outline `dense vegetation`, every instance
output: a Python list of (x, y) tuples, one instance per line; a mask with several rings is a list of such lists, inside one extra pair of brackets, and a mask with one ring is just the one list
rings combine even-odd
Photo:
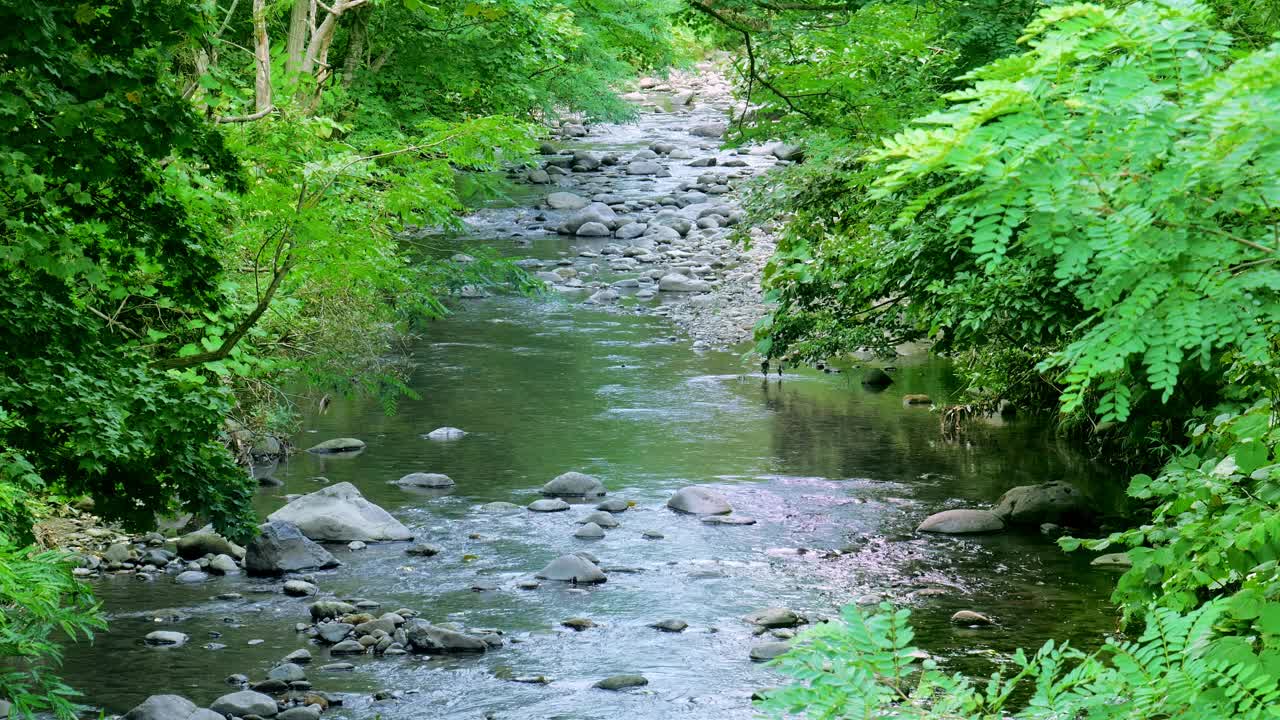
[(1144, 515), (1132, 529), (1094, 540), (1063, 539), (1063, 548), (1126, 549), (1133, 564), (1114, 596), (1138, 639), (1113, 641), (1091, 656), (1051, 642), (984, 687), (915, 663), (906, 612), (889, 608), (813, 628), (779, 664), (798, 684), (767, 695), (763, 710), (821, 717), (1273, 717), (1280, 674), (1280, 361), (1280, 43), (1280, 13), (1266, 0), (1053, 3), (1036, 0), (683, 0), (332, 0), (105, 0), (96, 5), (18, 0), (0, 6), (0, 198), (0, 656), (17, 660), (0, 685), (20, 717), (43, 711), (70, 718), (73, 694), (49, 671), (59, 657), (55, 633), (80, 638), (101, 626), (96, 607), (60, 554), (38, 550), (31, 529), (54, 502), (89, 496), (98, 514), (131, 528), (151, 527), (156, 515), (192, 511), (235, 539), (252, 532), (251, 481), (237, 463), (265, 433), (288, 428), (298, 404), (341, 393), (373, 393), (392, 407), (405, 388), (395, 344), (422, 322), (447, 312), (447, 296), (469, 284), (532, 288), (521, 271), (488, 254), (434, 239), (458, 223), (463, 185), (496, 191), (493, 170), (521, 162), (561, 118), (626, 119), (613, 88), (628, 75), (673, 63), (694, 38), (732, 50), (746, 112), (733, 119), (733, 140), (800, 139), (806, 160), (762, 179), (748, 198), (754, 220), (778, 225), (778, 249), (763, 278), (775, 310), (757, 330), (763, 357), (810, 362), (922, 340), (958, 360), (968, 381), (962, 402), (981, 411), (1003, 402), (1057, 413), (1065, 428), (1118, 442), (1154, 473), (1135, 477), (1129, 490)]
[(35, 552), (31, 528), (52, 499), (90, 497), (97, 514), (135, 529), (152, 527), (158, 514), (193, 512), (235, 539), (252, 532), (251, 479), (236, 462), (264, 432), (287, 430), (297, 403), (336, 393), (368, 392), (392, 404), (405, 391), (393, 350), (405, 331), (446, 311), (446, 296), (464, 285), (531, 286), (518, 269), (474, 250), (465, 263), (448, 260), (457, 249), (429, 238), (459, 222), (461, 180), (492, 186), (490, 170), (522, 160), (560, 117), (622, 119), (629, 112), (611, 89), (619, 79), (672, 61), (678, 49), (670, 2), (507, 0), (404, 2), (277, 0), (109, 0), (92, 4), (19, 0), (0, 7), (0, 176), (0, 286), (0, 656), (21, 659), (18, 667), (0, 674), (0, 697), (12, 700), (20, 717), (45, 709), (69, 717), (68, 694), (40, 663), (56, 659), (55, 627), (75, 637), (98, 626), (93, 604), (57, 554)]
[(906, 610), (846, 611), (843, 620), (813, 629), (777, 665), (798, 684), (769, 694), (760, 707), (779, 716), (836, 717), (1274, 717), (1280, 671), (1280, 465), (1276, 463), (1280, 401), (1280, 127), (1270, 120), (1280, 111), (1280, 16), (1264, 3), (1175, 0), (1094, 4), (939, 2), (805, 3), (700, 2), (693, 4), (742, 47), (741, 90), (757, 105), (740, 124), (743, 139), (785, 131), (804, 138), (808, 161), (762, 180), (752, 200), (757, 220), (781, 220), (779, 243), (764, 280), (776, 310), (757, 329), (757, 351), (767, 358), (818, 362), (869, 349), (890, 358), (904, 342), (921, 341), (959, 360), (968, 385), (954, 402), (981, 413), (1009, 400), (1025, 410), (1056, 412), (1064, 428), (1123, 449), (1135, 463), (1164, 470), (1134, 478), (1128, 491), (1139, 507), (1135, 528), (1095, 540), (1063, 539), (1064, 549), (1125, 550), (1133, 564), (1114, 594), (1136, 641), (1113, 640), (1092, 656), (1050, 643), (983, 687), (915, 663)]

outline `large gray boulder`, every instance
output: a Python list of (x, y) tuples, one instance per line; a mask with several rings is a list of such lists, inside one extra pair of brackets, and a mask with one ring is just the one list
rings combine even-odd
[(599, 202), (593, 202), (573, 214), (559, 227), (558, 232), (565, 234), (583, 234), (579, 232), (582, 227), (590, 223), (596, 223), (610, 230), (619, 226), (619, 219), (615, 211), (607, 205)]
[(804, 155), (804, 150), (801, 146), (789, 144), (781, 143), (772, 148), (771, 152), (774, 157), (780, 160), (795, 162), (803, 161)]
[(177, 552), (185, 560), (195, 560), (208, 555), (217, 555), (221, 554), (234, 555), (235, 550), (232, 544), (220, 535), (213, 531), (209, 526), (179, 538), (177, 542)]
[(659, 290), (667, 292), (708, 292), (712, 286), (704, 280), (689, 277), (679, 273), (670, 273), (661, 277), (658, 284)]
[(409, 540), (414, 536), (407, 528), (383, 509), (365, 499), (353, 484), (342, 482), (298, 498), (270, 515), (267, 519), (292, 523), (309, 539), (322, 541), (345, 542), (358, 540), (363, 542)]
[(555, 192), (548, 195), (545, 199), (547, 206), (553, 209), (560, 210), (575, 210), (583, 208), (587, 206), (589, 201), (581, 196), (568, 192)]
[(710, 489), (698, 486), (692, 486), (679, 489), (668, 501), (667, 506), (672, 509), (681, 512), (698, 515), (718, 515), (732, 513), (732, 508), (724, 496)]
[(400, 478), (395, 484), (406, 487), (411, 487), (430, 488), (434, 489), (445, 488), (454, 486), (455, 482), (448, 476), (440, 473), (411, 473)]
[(604, 224), (597, 222), (586, 222), (576, 229), (576, 235), (583, 237), (605, 237), (611, 235), (610, 229)]
[(700, 137), (713, 138), (713, 139), (722, 137), (727, 129), (727, 123), (723, 122), (716, 122), (695, 126), (689, 130), (690, 134)]
[(1042, 484), (1015, 487), (1003, 494), (992, 512), (1009, 524), (1035, 526), (1048, 522), (1057, 524), (1086, 521), (1093, 516), (1092, 500), (1080, 490), (1066, 483), (1056, 481)]
[(273, 576), (306, 570), (334, 568), (342, 564), (324, 548), (306, 537), (296, 525), (285, 521), (273, 520), (258, 527), (260, 532), (248, 545), (244, 563), (246, 572), (251, 575)]
[(644, 160), (630, 162), (626, 167), (626, 174), (635, 176), (658, 175), (664, 171), (664, 167), (660, 163)]
[(604, 583), (607, 579), (605, 573), (594, 563), (579, 555), (561, 555), (536, 574), (536, 578), (582, 584)]
[(433, 625), (420, 619), (414, 619), (405, 624), (404, 629), (411, 648), (419, 652), (435, 654), (468, 653), (484, 653), (489, 646), (480, 638)]
[(966, 534), (996, 532), (1004, 529), (1004, 523), (1000, 517), (989, 511), (973, 509), (957, 509), (940, 512), (928, 517), (918, 526), (917, 531), (947, 534)]
[(543, 495), (559, 497), (596, 497), (605, 495), (607, 491), (605, 487), (597, 478), (583, 473), (571, 471), (558, 476), (544, 485), (540, 490)]
[(257, 715), (261, 717), (274, 717), (278, 711), (276, 702), (270, 696), (250, 690), (244, 690), (221, 696), (210, 705), (210, 709), (226, 716), (242, 717), (250, 715)]
[(202, 711), (192, 702), (183, 697), (175, 695), (153, 695), (124, 715), (124, 720), (190, 720), (199, 712), (209, 712)]
[(308, 449), (308, 452), (316, 454), (334, 454), (356, 452), (363, 450), (366, 446), (365, 442), (354, 438), (335, 438), (320, 443)]

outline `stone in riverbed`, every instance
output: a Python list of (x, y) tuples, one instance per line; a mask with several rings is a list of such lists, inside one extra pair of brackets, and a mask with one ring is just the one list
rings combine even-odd
[(921, 394), (908, 394), (903, 396), (902, 403), (903, 401), (904, 406), (923, 405), (928, 405), (932, 404), (932, 400), (929, 395)]
[(229, 555), (223, 554), (219, 554), (209, 562), (209, 570), (217, 574), (224, 575), (239, 573), (239, 567), (235, 561)]
[(575, 232), (576, 235), (586, 237), (603, 237), (611, 235), (611, 231), (608, 227), (601, 223), (591, 221), (580, 225)]
[(483, 653), (489, 648), (486, 642), (480, 638), (433, 625), (422, 620), (415, 619), (405, 624), (404, 629), (411, 648), (420, 652), (436, 654), (465, 653)]
[(1067, 483), (1055, 481), (1041, 484), (1014, 487), (1002, 495), (992, 512), (1010, 525), (1039, 525), (1047, 522), (1058, 523), (1086, 522), (1093, 517), (1093, 503), (1083, 492)]
[(306, 537), (295, 524), (274, 520), (259, 526), (260, 533), (248, 544), (244, 564), (249, 575), (264, 575), (268, 576), (313, 569), (326, 569), (339, 566), (340, 562), (324, 548)]
[(918, 526), (917, 531), (946, 534), (963, 534), (997, 532), (1004, 529), (1004, 522), (996, 515), (990, 511), (971, 509), (957, 509), (940, 512), (928, 517)]
[(626, 174), (635, 176), (658, 175), (665, 171), (662, 165), (655, 162), (643, 160), (630, 162), (626, 168)]
[[(124, 720), (187, 720), (199, 710), (195, 704), (185, 698), (175, 695), (153, 695), (124, 715)], [(0, 717), (7, 717), (7, 714), (0, 714)]]
[(568, 192), (556, 192), (548, 195), (545, 199), (547, 206), (553, 209), (560, 210), (577, 210), (585, 207), (590, 203), (586, 199), (578, 195)]
[(951, 616), (950, 622), (955, 625), (967, 626), (971, 627), (976, 626), (991, 626), (996, 624), (991, 618), (983, 614), (973, 611), (965, 610), (961, 610)]
[(584, 525), (574, 533), (574, 537), (581, 539), (596, 539), (603, 538), (605, 534), (604, 530), (593, 521)]
[(332, 600), (320, 600), (310, 605), (308, 609), (311, 617), (314, 622), (341, 617), (348, 614), (354, 613), (356, 609), (354, 605), (344, 602)]
[(349, 636), (355, 627), (351, 623), (329, 622), (327, 623), (322, 623), (316, 626), (317, 636), (323, 641), (330, 644), (336, 644), (341, 642)]
[(761, 662), (771, 660), (784, 654), (790, 650), (790, 643), (783, 641), (776, 641), (763, 643), (752, 647), (750, 651), (750, 659), (754, 661)]
[(249, 690), (245, 690), (221, 696), (210, 705), (210, 709), (226, 716), (244, 717), (250, 715), (256, 715), (262, 717), (273, 717), (277, 714), (278, 710), (275, 700), (269, 696)]
[(438, 546), (426, 543), (421, 543), (412, 546), (405, 550), (406, 554), (425, 557), (431, 557), (440, 554), (443, 550)]
[(747, 622), (765, 628), (780, 628), (795, 627), (803, 622), (803, 618), (789, 608), (772, 607), (753, 612), (742, 618)]
[(869, 368), (863, 375), (861, 379), (861, 384), (865, 387), (876, 389), (882, 389), (894, 383), (892, 379), (882, 368)]
[(640, 687), (648, 684), (648, 680), (643, 675), (628, 674), (614, 676), (601, 680), (592, 686), (599, 689), (614, 691), (635, 687)]
[(413, 537), (411, 532), (382, 508), (366, 500), (355, 486), (346, 481), (297, 498), (268, 517), (268, 521), (280, 521), (293, 523), (307, 537), (313, 540), (348, 542), (354, 540), (366, 541), (409, 540)]
[(577, 472), (567, 472), (546, 483), (540, 490), (543, 495), (558, 497), (594, 497), (606, 495), (605, 487), (596, 477)]
[(292, 663), (298, 665), (302, 665), (309, 664), (312, 660), (312, 655), (307, 649), (300, 649), (290, 653), (283, 658), (284, 662)]
[(445, 488), (454, 486), (455, 482), (448, 476), (440, 473), (412, 473), (402, 477), (393, 483), (402, 486), (429, 488)]
[(355, 452), (365, 449), (366, 445), (364, 441), (353, 438), (335, 438), (320, 443), (308, 449), (308, 452), (316, 454), (333, 454)]
[(282, 588), (283, 593), (292, 597), (304, 597), (314, 595), (318, 593), (318, 587), (311, 583), (300, 580), (290, 580), (285, 582)]
[(595, 564), (586, 558), (576, 555), (563, 555), (557, 558), (536, 574), (537, 578), (549, 580), (587, 584), (606, 582), (608, 576)]
[(207, 555), (235, 555), (235, 549), (230, 542), (209, 528), (205, 528), (188, 534), (180, 538), (177, 542), (177, 554), (185, 560), (196, 560)]
[(1127, 570), (1132, 567), (1132, 561), (1126, 553), (1110, 553), (1099, 556), (1091, 561), (1091, 566), (1118, 570)]
[(205, 572), (194, 570), (189, 570), (176, 575), (175, 582), (179, 584), (196, 584), (205, 582), (209, 580), (209, 575)]
[(604, 501), (596, 506), (596, 510), (612, 513), (620, 513), (624, 512), (630, 508), (630, 503), (625, 500), (618, 498), (613, 498)]
[(536, 512), (554, 512), (565, 511), (569, 509), (570, 505), (566, 502), (557, 498), (545, 498), (534, 501), (528, 505), (528, 510)]
[[(103, 559), (108, 563), (118, 564), (126, 562), (131, 558), (132, 554), (129, 544), (125, 543), (116, 543), (109, 546), (103, 555)], [(194, 557), (200, 557), (199, 555)]]
[(689, 133), (695, 136), (715, 139), (722, 137), (727, 129), (727, 123), (723, 122), (716, 122), (701, 125), (690, 128)]
[(189, 636), (183, 633), (174, 631), (154, 631), (145, 635), (145, 640), (146, 644), (156, 646), (180, 646), (184, 644), (189, 640)]
[(694, 278), (678, 273), (668, 273), (659, 279), (658, 286), (660, 291), (671, 292), (705, 292), (711, 290), (711, 285), (706, 281)]
[(354, 640), (344, 640), (330, 647), (330, 655), (344, 655), (363, 654), (368, 650), (365, 646)]
[(774, 157), (780, 160), (794, 162), (800, 162), (804, 157), (804, 149), (798, 145), (782, 144), (778, 144), (771, 150)]
[(698, 486), (691, 486), (679, 489), (667, 502), (668, 507), (679, 512), (700, 515), (712, 515), (727, 514), (733, 511), (727, 500), (720, 494), (710, 489)]
[(578, 520), (578, 524), (594, 523), (602, 528), (612, 528), (617, 527), (621, 524), (614, 518), (612, 514), (604, 511), (596, 511)]
[(276, 716), (278, 720), (318, 720), (322, 714), (319, 706), (313, 705), (304, 705), (290, 708), (280, 713)]
[(446, 426), (434, 430), (424, 435), (427, 439), (439, 441), (447, 441), (460, 439), (466, 435), (466, 432), (458, 428)]
[(287, 683), (306, 680), (305, 671), (297, 664), (285, 662), (268, 671), (267, 678), (271, 680), (279, 680)]
[(483, 504), (477, 510), (488, 513), (511, 513), (519, 510), (520, 506), (508, 502), (499, 501)]
[(667, 619), (651, 624), (650, 627), (666, 632), (678, 633), (683, 631), (689, 626), (685, 621), (677, 619)]

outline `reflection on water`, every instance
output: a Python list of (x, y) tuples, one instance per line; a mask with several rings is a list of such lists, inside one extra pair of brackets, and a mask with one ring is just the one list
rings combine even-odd
[[(175, 692), (204, 704), (228, 690), (222, 678), (237, 671), (258, 678), (289, 651), (308, 646), (317, 657), (309, 676), (317, 689), (354, 693), (347, 706), (326, 716), (343, 718), (551, 718), (749, 718), (751, 690), (777, 682), (771, 671), (746, 660), (754, 638), (740, 616), (756, 608), (783, 604), (819, 618), (856, 599), (880, 596), (915, 605), (920, 645), (964, 670), (987, 673), (992, 655), (1060, 636), (1091, 644), (1113, 624), (1105, 599), (1113, 580), (1032, 533), (963, 538), (916, 536), (918, 520), (939, 509), (992, 502), (1012, 485), (1066, 478), (1104, 497), (1118, 480), (1065, 450), (1034, 425), (1017, 422), (978, 429), (963, 443), (944, 442), (928, 409), (902, 407), (906, 392), (945, 397), (954, 384), (946, 365), (929, 359), (904, 364), (888, 391), (869, 393), (850, 375), (805, 372), (764, 379), (733, 353), (694, 353), (658, 319), (600, 312), (553, 301), (496, 298), (473, 304), (430, 330), (413, 348), (413, 387), (422, 395), (389, 417), (369, 401), (335, 402), (326, 416), (308, 418), (296, 444), (305, 447), (329, 437), (355, 436), (369, 444), (358, 458), (297, 455), (270, 475), (282, 484), (264, 488), (257, 503), (264, 514), (283, 504), (286, 494), (311, 492), (326, 482), (349, 481), (444, 552), (433, 558), (407, 557), (401, 544), (375, 545), (358, 553), (334, 547), (345, 566), (313, 576), (327, 595), (378, 600), (386, 610), (414, 607), (431, 620), (502, 629), (513, 643), (477, 659), (357, 658), (351, 673), (318, 673), (328, 654), (293, 631), (306, 617), (305, 601), (279, 595), (277, 582), (225, 577), (197, 587), (108, 577), (94, 586), (113, 617), (111, 632), (69, 654), (67, 675), (93, 702), (120, 713), (152, 693)], [(602, 541), (571, 537), (587, 505), (564, 513), (492, 515), (476, 509), (489, 501), (530, 502), (543, 482), (570, 469), (598, 475), (615, 495), (638, 503)], [(662, 507), (673, 490), (688, 483), (713, 484), (758, 525), (714, 528)], [(612, 572), (598, 588), (515, 588), (557, 554), (588, 549)], [(173, 627), (193, 636), (187, 646), (160, 650), (139, 644), (161, 608), (185, 617)], [(449, 493), (418, 493), (388, 483), (410, 472), (445, 472), (458, 483)], [(948, 615), (963, 607), (991, 613), (1002, 625), (979, 632), (950, 628)], [(590, 688), (601, 677), (624, 672), (645, 674), (651, 684), (637, 691), (610, 693)], [(434, 443), (420, 435), (445, 424), (469, 431), (461, 441)], [(648, 623), (678, 617), (691, 626), (682, 634), (657, 633)], [(518, 675), (547, 675), (550, 685), (532, 685), (497, 679), (506, 667)], [(559, 627), (567, 617), (588, 617), (600, 626), (578, 633)], [(403, 699), (373, 702), (377, 689), (407, 692)], [(477, 582), (493, 583), (497, 590), (474, 592)], [(659, 541), (641, 538), (646, 529), (663, 533)], [(240, 599), (213, 600), (226, 591), (241, 593)]]

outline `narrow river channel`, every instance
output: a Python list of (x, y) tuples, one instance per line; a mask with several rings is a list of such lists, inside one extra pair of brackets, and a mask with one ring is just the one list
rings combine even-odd
[[(285, 597), (277, 580), (227, 576), (194, 586), (108, 575), (93, 583), (111, 618), (111, 631), (70, 650), (65, 675), (93, 704), (120, 714), (153, 693), (180, 693), (203, 706), (231, 689), (223, 679), (236, 672), (259, 678), (289, 652), (308, 647), (316, 658), (307, 675), (315, 689), (345, 697), (325, 718), (748, 718), (752, 691), (778, 683), (778, 675), (747, 657), (757, 638), (743, 614), (781, 605), (817, 621), (849, 603), (884, 598), (913, 607), (920, 647), (959, 670), (985, 674), (1005, 653), (1055, 637), (1093, 646), (1115, 623), (1106, 599), (1115, 577), (1059, 550), (1035, 532), (956, 537), (918, 534), (915, 525), (939, 509), (989, 505), (1009, 487), (1065, 479), (1105, 499), (1119, 478), (1070, 451), (1032, 421), (980, 423), (961, 441), (945, 441), (928, 407), (903, 407), (903, 394), (949, 395), (956, 384), (945, 362), (923, 356), (900, 359), (893, 386), (879, 393), (862, 388), (856, 372), (826, 373), (805, 369), (765, 377), (736, 351), (700, 350), (661, 316), (584, 305), (585, 293), (551, 292), (540, 298), (501, 296), (466, 301), (412, 344), (414, 399), (389, 417), (375, 401), (337, 400), (325, 415), (308, 416), (294, 444), (303, 448), (332, 437), (360, 437), (368, 447), (353, 458), (297, 454), (269, 473), (282, 484), (263, 488), (257, 504), (263, 515), (327, 483), (349, 482), (442, 552), (434, 557), (406, 556), (404, 543), (371, 544), (364, 551), (332, 546), (343, 567), (309, 574), (325, 597), (374, 600), (385, 610), (408, 607), (434, 622), (500, 629), (507, 645), (475, 657), (357, 656), (348, 672), (320, 672), (328, 653), (294, 628), (307, 619), (307, 599)], [(635, 502), (602, 540), (572, 536), (596, 502), (555, 513), (485, 512), (479, 506), (496, 501), (527, 505), (545, 482), (569, 470), (599, 476), (613, 497)], [(524, 230), (539, 195), (568, 187), (523, 187), (518, 206), (483, 209), (473, 221), (473, 242), (492, 242), (505, 253), (548, 260), (575, 259), (583, 239)], [(712, 106), (690, 114), (646, 114), (635, 124), (594, 129), (580, 146), (628, 154), (660, 138), (692, 143), (687, 127), (715, 117)], [(665, 509), (672, 492), (691, 484), (712, 485), (756, 525), (716, 526)], [(602, 586), (517, 588), (558, 554), (591, 552), (610, 573)], [(700, 171), (672, 164), (670, 179), (617, 179), (608, 191), (653, 196)], [(173, 617), (192, 642), (168, 649), (140, 643), (161, 617)], [(410, 472), (446, 473), (457, 482), (450, 491), (413, 491), (389, 483)], [(620, 673), (643, 674), (649, 685), (621, 693), (594, 689), (593, 682)], [(993, 629), (953, 628), (947, 618), (961, 608), (981, 611), (999, 620)], [(422, 435), (443, 425), (468, 431), (460, 441), (435, 442)], [(668, 618), (689, 623), (682, 633), (659, 632), (648, 625)], [(596, 626), (579, 632), (560, 625), (566, 618), (589, 618)], [(540, 675), (546, 683), (515, 682)]]

